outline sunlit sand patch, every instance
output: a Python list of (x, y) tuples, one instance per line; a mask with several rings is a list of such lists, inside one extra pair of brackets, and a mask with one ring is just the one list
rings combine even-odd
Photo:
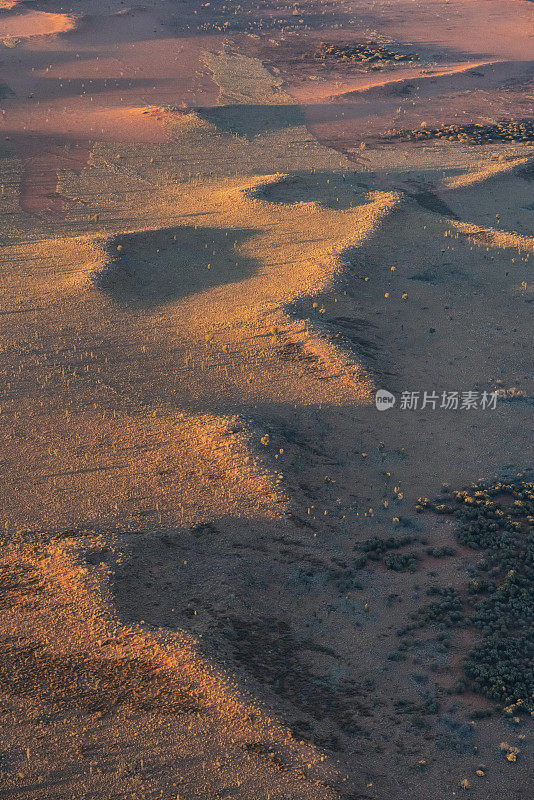
[[(18, 538), (5, 542), (0, 560), (2, 618), (0, 624), (0, 684), (2, 691), (31, 715), (45, 716), (54, 735), (33, 742), (27, 769), (44, 773), (39, 782), (46, 792), (54, 783), (48, 774), (47, 761), (52, 756), (56, 769), (72, 756), (73, 745), (80, 760), (86, 758), (91, 731), (98, 730), (99, 741), (106, 741), (107, 752), (128, 752), (133, 739), (143, 736), (143, 758), (159, 764), (156, 784), (168, 793), (203, 790), (206, 796), (214, 796), (222, 783), (232, 787), (234, 796), (244, 798), (260, 791), (284, 792), (299, 800), (333, 799), (337, 795), (327, 786), (334, 774), (313, 747), (295, 741), (291, 734), (200, 655), (197, 641), (186, 633), (148, 632), (140, 626), (127, 627), (117, 618), (109, 585), (109, 559), (121, 560), (119, 547), (94, 535), (82, 545), (68, 537), (39, 544)], [(84, 773), (84, 786), (102, 794), (107, 784), (106, 771), (89, 769)], [(137, 791), (139, 764), (119, 771), (121, 790)], [(4, 777), (14, 792), (24, 786), (28, 770)], [(165, 755), (180, 752), (179, 774)], [(245, 755), (250, 744), (261, 744), (259, 756)], [(80, 714), (85, 722), (81, 731)]]
[(25, 12), (10, 16), (0, 17), (0, 39), (9, 37), (26, 38), (38, 36), (45, 36), (64, 33), (73, 29), (76, 25), (76, 20), (72, 15), (30, 10)]
[[(221, 285), (209, 290), (209, 296), (200, 296), (189, 301), (191, 309), (211, 301), (211, 323), (258, 317), (268, 309), (275, 309), (297, 298), (322, 291), (342, 268), (338, 257), (347, 247), (356, 246), (374, 231), (382, 218), (394, 208), (399, 196), (393, 192), (361, 193), (358, 205), (338, 211), (305, 199), (292, 203), (273, 203), (260, 199), (262, 190), (279, 182), (281, 175), (242, 180), (207, 181), (186, 186), (168, 187), (153, 200), (159, 216), (187, 225), (180, 238), (178, 230), (138, 234), (149, 238), (140, 250), (152, 248), (155, 260), (163, 257), (157, 245), (168, 236), (169, 258), (173, 258), (172, 247), (180, 248), (180, 240), (201, 269), (213, 271), (213, 275), (206, 276), (207, 283), (220, 280)], [(125, 239), (114, 259), (116, 268), (128, 259), (134, 267), (138, 260), (137, 249), (127, 246)], [(257, 265), (254, 274), (244, 280), (239, 269), (239, 258), (247, 258)], [(177, 268), (174, 281), (183, 281), (183, 291), (189, 295), (187, 274)], [(240, 302), (237, 307), (233, 299), (234, 285), (237, 281), (240, 287)], [(145, 204), (142, 210), (144, 219), (151, 218), (151, 207)], [(159, 271), (155, 268), (153, 280), (157, 281)], [(194, 218), (201, 224), (190, 226)], [(236, 257), (231, 259), (228, 251), (236, 253)]]
[[(209, 415), (190, 415), (165, 409), (147, 413), (147, 418), (125, 412), (85, 410), (57, 413), (47, 408), (47, 428), (29, 439), (22, 450), (14, 437), (5, 431), (4, 469), (4, 490), (0, 507), (1, 527), (7, 531), (48, 529), (55, 532), (63, 528), (96, 529), (139, 529), (153, 526), (195, 524), (215, 516), (238, 516), (277, 518), (284, 512), (284, 496), (277, 483), (254, 454), (260, 447), (260, 436), (238, 418)], [(97, 380), (95, 389), (102, 401), (113, 397), (105, 383)], [(69, 370), (65, 383), (72, 387), (76, 382), (75, 370)], [(32, 417), (36, 410), (28, 403), (26, 413)], [(24, 466), (22, 472), (17, 465), (22, 454)]]
[(488, 161), (484, 164), (476, 169), (454, 177), (448, 178), (443, 181), (443, 187), (449, 189), (458, 189), (468, 187), (485, 181), (493, 177), (499, 176), (511, 172), (521, 165), (529, 163), (531, 159), (527, 156), (509, 160), (497, 161)]
[[(71, 295), (89, 286), (88, 275), (91, 271), (102, 267), (102, 255), (101, 240), (91, 236), (52, 238), (31, 243), (34, 269), (32, 275), (32, 280), (28, 282), (26, 273), (28, 245), (20, 245), (4, 246), (4, 268), (0, 270), (7, 307), (24, 294), (28, 302), (37, 302), (55, 297), (66, 291)], [(7, 269), (8, 262), (11, 268)]]
[(488, 247), (488, 246), (497, 247), (503, 249), (508, 248), (515, 249), (519, 252), (526, 253), (534, 253), (534, 237), (523, 236), (515, 232), (511, 232), (494, 228), (486, 228), (472, 224), (455, 221), (451, 221), (451, 227), (456, 229), (462, 234), (478, 245)]
[[(141, 254), (127, 244), (105, 245), (121, 249), (97, 276), (97, 284), (120, 303), (134, 302), (149, 307), (156, 299), (167, 304), (167, 310), (179, 328), (185, 325), (202, 339), (206, 336), (236, 336), (235, 345), (276, 325), (283, 325), (287, 335), (294, 335), (302, 326), (293, 324), (283, 309), (297, 298), (312, 296), (333, 286), (334, 279), (343, 271), (340, 255), (347, 247), (356, 247), (376, 230), (382, 219), (395, 207), (398, 197), (395, 193), (362, 194), (359, 205), (339, 211), (322, 207), (311, 200), (288, 204), (267, 202), (251, 195), (250, 189), (260, 189), (278, 181), (278, 176), (242, 181), (236, 180), (189, 187), (186, 195), (181, 188), (158, 200), (158, 213), (161, 220), (165, 202), (178, 224), (181, 212), (188, 228), (168, 230), (135, 235), (140, 242), (146, 234), (151, 245), (144, 244), (146, 267), (141, 262)], [(350, 366), (345, 358), (339, 354), (331, 363), (332, 375), (339, 369), (352, 384), (354, 371), (358, 373), (356, 397), (368, 397), (369, 386), (355, 365)], [(269, 392), (269, 378), (254, 371), (254, 385)], [(187, 267), (180, 270), (180, 248), (189, 253)], [(336, 349), (325, 344), (319, 350), (332, 359)], [(319, 337), (312, 331), (311, 337), (300, 337), (306, 346)], [(195, 217), (200, 221), (196, 230), (190, 223)], [(193, 281), (188, 277), (191, 269), (198, 272)], [(144, 217), (151, 215), (145, 204)], [(148, 260), (148, 247), (154, 252)]]
[[(95, 108), (87, 118), (88, 124), (84, 123), (81, 127), (89, 131), (90, 135), (96, 139), (108, 138), (113, 139), (126, 139), (139, 142), (165, 143), (168, 139), (164, 124), (167, 111), (163, 109), (153, 110), (144, 106), (122, 108)], [(73, 114), (69, 128), (76, 126), (76, 114)]]
[[(213, 666), (199, 658), (200, 641), (136, 627), (127, 630), (115, 617), (106, 581), (123, 542), (136, 531), (146, 544), (170, 526), (179, 551), (182, 528), (203, 520), (244, 518), (254, 538), (260, 520), (277, 521), (286, 508), (283, 473), (278, 473), (268, 434), (226, 411), (238, 405), (253, 414), (292, 414), (292, 405), (313, 407), (328, 404), (347, 407), (356, 425), (366, 412), (354, 406), (372, 402), (372, 381), (324, 334), (321, 291), (329, 294), (334, 309), (347, 249), (360, 248), (361, 260), (388, 275), (393, 253), (413, 278), (420, 261), (432, 259), (448, 281), (440, 253), (445, 225), (409, 205), (407, 214), (394, 213), (402, 201), (395, 192), (369, 192), (344, 179), (347, 161), (313, 142), (291, 104), (282, 102), (256, 64), (245, 64), (239, 73), (240, 85), (223, 111), (170, 114), (167, 129), (176, 139), (167, 149), (98, 144), (85, 174), (62, 173), (58, 192), (84, 202), (70, 205), (58, 223), (22, 216), (17, 208), (16, 165), (12, 163), (2, 231), (15, 245), (4, 250), (5, 305), (2, 309), (2, 410), (5, 540), (23, 543), (2, 551), (10, 580), (19, 562), (29, 569), (1, 622), (14, 637), (26, 635), (33, 658), (11, 642), (17, 677), (10, 690), (26, 686), (37, 715), (47, 690), (62, 711), (67, 699), (82, 716), (71, 725), (63, 719), (64, 737), (43, 736), (34, 747), (57, 747), (50, 762), (60, 775), (79, 759), (65, 744), (88, 722), (87, 740), (94, 730), (107, 753), (141, 753), (149, 765), (152, 794), (162, 779), (158, 752), (185, 784), (158, 786), (164, 796), (317, 798), (330, 795), (316, 770), (321, 757), (310, 748), (298, 749), (287, 732), (256, 717), (254, 703), (240, 704)], [(445, 334), (440, 351), (428, 351), (420, 336), (421, 318), (410, 294), (406, 320), (412, 318), (417, 358), (404, 363), (427, 378), (452, 359)], [(416, 424), (396, 434), (419, 446), (419, 470), (428, 472), (428, 439)], [(106, 797), (106, 779), (89, 772), (83, 791)], [(401, 300), (384, 313), (375, 295), (367, 309), (392, 321), (402, 307)], [(479, 348), (467, 346), (462, 324), (453, 347), (467, 356)], [(287, 309), (300, 298), (306, 321), (295, 321)], [(262, 92), (274, 110), (275, 130), (261, 110)], [(222, 87), (235, 65), (214, 67)], [(444, 323), (448, 298), (431, 309)], [(136, 797), (135, 776), (119, 789)], [(51, 538), (47, 553), (35, 551), (33, 544)], [(166, 729), (168, 715), (183, 713), (184, 719)], [(368, 473), (357, 468), (349, 476), (365, 483)], [(334, 430), (339, 440), (348, 431), (344, 422)], [(256, 76), (254, 87), (246, 86), (247, 71)], [(358, 301), (347, 302), (347, 315), (353, 315)], [(178, 583), (184, 560), (176, 559)], [(31, 668), (19, 669), (28, 655)], [(358, 443), (347, 433), (348, 446)]]
[(294, 99), (281, 89), (281, 84), (263, 66), (259, 60), (236, 53), (218, 52), (220, 53), (205, 53), (204, 60), (220, 90), (219, 101), (221, 105), (247, 104), (273, 106), (280, 105), (295, 105)]
[[(285, 310), (296, 299), (310, 297), (310, 311), (320, 322), (321, 310), (312, 311), (312, 298), (320, 292), (333, 289), (343, 270), (341, 254), (376, 234), (400, 198), (393, 192), (366, 193), (344, 177), (339, 155), (310, 142), (304, 127), (288, 127), (280, 134), (260, 133), (249, 143), (223, 133), (215, 126), (194, 113), (172, 116), (177, 144), (168, 151), (186, 165), (201, 149), (209, 169), (223, 170), (220, 177), (203, 174), (176, 179), (176, 163), (147, 168), (147, 148), (97, 146), (93, 152), (90, 168), (81, 174), (63, 173), (60, 190), (67, 197), (84, 197), (84, 210), (69, 209), (56, 230), (69, 234), (63, 239), (44, 239), (38, 222), (24, 229), (25, 243), (8, 252), (12, 296), (22, 289), (29, 251), (36, 275), (31, 285), (36, 299), (57, 297), (58, 320), (50, 319), (50, 334), (64, 317), (97, 341), (104, 331), (114, 336), (109, 368), (88, 358), (80, 372), (70, 369), (62, 377), (67, 389), (83, 377), (84, 394), (96, 391), (108, 405), (111, 385), (138, 402), (139, 364), (143, 363), (144, 385), (152, 385), (153, 397), (180, 405), (192, 399), (242, 397), (256, 402), (331, 403), (371, 403), (372, 383), (364, 372), (313, 324), (294, 321)], [(122, 517), (135, 525), (144, 517), (157, 525), (160, 520), (202, 519), (206, 513), (279, 513), (281, 509), (274, 476), (247, 478), (261, 436), (238, 456), (246, 466), (239, 469), (227, 454), (220, 464), (222, 495), (209, 504), (210, 483), (194, 470), (191, 486), (180, 488), (167, 470), (177, 453), (160, 427), (151, 467), (139, 450), (133, 462), (118, 434), (124, 428), (134, 442), (144, 432), (121, 411), (100, 451), (107, 459), (96, 458), (95, 446), (103, 424), (97, 410), (82, 417), (60, 397), (66, 422), (57, 429), (68, 431), (72, 444), (52, 448), (51, 462), (71, 463), (71, 470), (47, 470), (39, 461), (40, 441), (29, 444), (27, 463), (36, 462), (37, 475), (64, 487), (64, 493), (50, 489), (44, 502), (22, 475), (15, 478), (20, 504), (8, 514), (11, 524), (35, 524), (40, 519), (114, 521)], [(284, 105), (265, 71), (246, 62), (242, 68), (255, 78), (238, 97), (245, 118), (249, 105), (266, 97), (279, 107)], [(293, 185), (286, 172), (231, 178), (224, 173), (239, 163), (252, 173), (262, 166), (261, 160), (298, 169)], [(210, 453), (195, 442), (194, 425), (186, 428), (175, 446), (185, 453)], [(302, 371), (298, 362), (280, 359), (286, 347), (300, 347), (304, 358), (313, 357), (313, 370)], [(229, 65), (217, 64), (223, 86)], [(156, 462), (162, 461), (165, 480), (157, 478)], [(305, 172), (309, 163), (322, 168), (318, 175)], [(95, 224), (90, 218), (95, 211), (102, 217)], [(43, 376), (43, 389), (53, 379)]]
[[(71, 211), (58, 226), (71, 235), (37, 242), (21, 230), (21, 242), (6, 250), (6, 296), (15, 312), (21, 296), (38, 307), (21, 327), (15, 314), (3, 340), (6, 370), (12, 347), (19, 353), (23, 372), (4, 400), (0, 421), (3, 429), (5, 489), (2, 500), (3, 526), (9, 536), (19, 530), (75, 531), (150, 530), (193, 524), (215, 518), (280, 519), (287, 509), (283, 478), (259, 458), (266, 440), (263, 432), (224, 414), (189, 414), (179, 409), (194, 398), (222, 402), (233, 385), (235, 394), (265, 402), (371, 402), (370, 379), (343, 358), (333, 342), (286, 315), (286, 303), (330, 286), (341, 270), (340, 254), (370, 237), (398, 202), (396, 194), (346, 191), (338, 174), (342, 210), (316, 204), (324, 178), (300, 182), (301, 197), (260, 199), (262, 190), (278, 184), (283, 175), (141, 185), (134, 169), (121, 170), (99, 153), (92, 169), (80, 175), (68, 174), (73, 194), (90, 198), (107, 186), (103, 231), (72, 237), (77, 212)], [(134, 266), (134, 298), (119, 287), (93, 286), (91, 277), (114, 262), (113, 269)], [(289, 343), (299, 345), (306, 357), (314, 356), (314, 371), (301, 377), (297, 362), (282, 360), (278, 353)], [(110, 677), (109, 665), (99, 666), (112, 688), (132, 674), (125, 661)], [(153, 269), (158, 289), (144, 309), (140, 281), (151, 280)], [(65, 352), (71, 325), (86, 342)], [(184, 249), (181, 255), (162, 253), (167, 245)], [(141, 186), (141, 191), (124, 194), (124, 184)], [(197, 294), (187, 294), (198, 270)], [(95, 666), (79, 664), (82, 676)], [(33, 316), (39, 321), (39, 339), (33, 328)], [(211, 266), (208, 271), (204, 251), (210, 251)], [(12, 424), (23, 419), (24, 433)], [(87, 601), (80, 598), (80, 608), (88, 612)], [(348, 208), (349, 197), (359, 205)]]
[[(99, 97), (95, 96), (88, 105), (75, 103), (55, 109), (52, 115), (46, 107), (38, 105), (20, 105), (17, 110), (17, 122), (15, 131), (9, 131), (12, 135), (12, 141), (18, 139), (22, 135), (22, 140), (34, 131), (44, 138), (56, 139), (65, 138), (66, 129), (71, 139), (85, 142), (102, 141), (121, 141), (144, 142), (156, 144), (163, 144), (169, 140), (169, 136), (164, 125), (164, 114), (145, 113), (146, 106), (116, 107), (103, 101), (102, 105), (99, 104)], [(46, 145), (40, 153), (41, 158), (46, 156)], [(14, 37), (11, 41), (20, 41)]]
[[(190, 318), (173, 336), (167, 349), (154, 351), (154, 320), (138, 318), (133, 349), (122, 334), (132, 322), (131, 312), (111, 308), (101, 291), (92, 288), (87, 275), (102, 256), (101, 244), (90, 239), (66, 239), (31, 245), (35, 272), (28, 288), (24, 250), (10, 249), (10, 273), (5, 285), (1, 366), (7, 376), (9, 359), (15, 351), (27, 368), (28, 381), (7, 383), (0, 418), (5, 444), (2, 503), (3, 527), (8, 530), (72, 527), (116, 528), (190, 524), (215, 516), (278, 517), (284, 510), (284, 497), (276, 476), (260, 464), (261, 434), (239, 419), (217, 415), (192, 415), (177, 413), (176, 408), (197, 392), (197, 384), (210, 394), (217, 379), (227, 382), (234, 368), (246, 379), (235, 354), (214, 374), (209, 346), (199, 335), (186, 332)], [(73, 323), (83, 337), (90, 336), (86, 347), (64, 347), (61, 331)], [(39, 320), (39, 338), (33, 334), (30, 350), (25, 343), (26, 323), (36, 315)], [(17, 431), (17, 419), (24, 419), (23, 444)], [(146, 396), (137, 378), (140, 367), (144, 389), (155, 383)], [(34, 432), (25, 427), (38, 417), (41, 421)], [(51, 336), (54, 358), (50, 362), (46, 353)], [(163, 344), (169, 335), (165, 325), (159, 330)], [(25, 306), (20, 308), (20, 297), (25, 296)]]
[[(216, 519), (279, 520), (287, 511), (286, 491), (264, 431), (221, 409), (268, 404), (370, 403), (372, 383), (314, 324), (293, 320), (286, 307), (298, 297), (313, 299), (317, 292), (332, 289), (343, 270), (341, 254), (375, 234), (399, 201), (397, 193), (358, 191), (341, 177), (348, 162), (315, 143), (301, 124), (238, 137), (195, 114), (174, 116), (173, 141), (167, 150), (111, 145), (95, 145), (89, 167), (80, 174), (63, 170), (57, 191), (67, 198), (83, 198), (84, 205), (68, 204), (63, 218), (52, 221), (23, 214), (17, 209), (20, 162), (9, 158), (3, 234), (13, 243), (3, 251), (6, 299), (1, 358), (6, 376), (15, 353), (21, 369), (15, 380), (7, 380), (0, 422), (5, 445), (2, 517), (6, 537), (23, 530), (78, 540), (78, 545), (52, 545), (42, 564), (33, 562), (48, 589), (33, 614), (17, 621), (17, 632), (46, 647), (36, 661), (46, 684), (65, 652), (74, 657), (51, 690), (62, 704), (62, 685), (102, 680), (102, 695), (113, 703), (111, 741), (120, 747), (123, 736), (139, 734), (138, 704), (147, 703), (150, 710), (177, 712), (182, 679), (189, 685), (187, 698), (208, 710), (167, 735), (147, 724), (142, 730), (143, 752), (157, 746), (172, 754), (197, 749), (185, 779), (198, 788), (199, 753), (206, 797), (214, 797), (222, 782), (218, 756), (231, 757), (227, 787), (236, 796), (331, 797), (320, 780), (321, 756), (311, 748), (296, 746), (287, 731), (254, 715), (254, 703), (240, 704), (197, 653), (201, 645), (181, 635), (164, 640), (141, 629), (126, 632), (97, 594), (107, 568), (99, 566), (99, 552), (110, 549), (120, 558), (115, 538), (135, 531), (158, 532)], [(274, 196), (288, 169), (301, 172), (292, 196)], [(302, 354), (307, 374), (301, 375), (299, 361), (281, 357), (292, 347)], [(329, 179), (340, 191), (321, 206), (323, 187)], [(92, 694), (71, 698), (86, 710)], [(236, 120), (241, 125), (249, 110), (245, 102)], [(321, 175), (316, 181), (306, 174), (320, 165)], [(169, 695), (166, 671), (176, 677)], [(61, 629), (73, 632), (61, 642)], [(83, 566), (84, 552), (93, 568)], [(275, 753), (275, 764), (264, 764)]]
[[(109, 192), (97, 229), (109, 230), (110, 239), (103, 239), (100, 246), (97, 232), (90, 239), (101, 255), (85, 260), (79, 254), (66, 268), (74, 273), (74, 264), (80, 264), (78, 281), (95, 276), (96, 284), (119, 304), (150, 307), (164, 304), (178, 331), (196, 331), (199, 341), (214, 334), (219, 342), (233, 336), (241, 349), (252, 337), (253, 347), (265, 348), (265, 343), (253, 338), (282, 323), (287, 335), (300, 331), (284, 312), (285, 306), (299, 297), (311, 296), (327, 288), (343, 270), (339, 255), (348, 247), (355, 247), (373, 233), (398, 202), (398, 195), (388, 192), (369, 194), (338, 172), (295, 176), (297, 192), (277, 203), (260, 199), (267, 190), (285, 180), (282, 175), (216, 179), (193, 175), (186, 181), (169, 180), (169, 174), (162, 171), (159, 185), (155, 185), (144, 170), (138, 147), (118, 160), (108, 146), (93, 152), (92, 168), (64, 183), (64, 194), (86, 197), (88, 216), (93, 208), (102, 208), (101, 187), (107, 185)], [(184, 139), (188, 147), (198, 141), (221, 156), (220, 167), (235, 147), (244, 148), (235, 138), (221, 135), (205, 122), (198, 123), (196, 115), (186, 115)], [(264, 375), (254, 370), (254, 385), (270, 393), (268, 373)], [(344, 373), (351, 376), (355, 366), (347, 371), (346, 359), (341, 358), (332, 373), (344, 362)], [(143, 258), (127, 243), (136, 241), (141, 247)], [(328, 207), (319, 205), (323, 192), (328, 196)], [(116, 223), (118, 219), (127, 221), (129, 232)]]

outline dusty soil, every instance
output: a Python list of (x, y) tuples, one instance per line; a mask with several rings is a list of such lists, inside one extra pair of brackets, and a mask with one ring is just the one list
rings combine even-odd
[[(255, 798), (414, 798), (444, 800), (468, 791), (475, 800), (529, 800), (533, 783), (529, 718), (458, 685), (479, 633), (473, 626), (425, 624), (406, 640), (403, 629), (420, 619), (433, 587), (450, 587), (465, 597), (480, 555), (456, 541), (454, 518), (416, 512), (417, 499), (478, 481), (531, 473), (534, 396), (532, 353), (534, 151), (529, 137), (462, 135), (465, 130), (495, 131), (501, 120), (533, 120), (532, 4), (526, 0), (318, 3), (97, 3), (9, 2), (0, 3), (0, 215), (2, 303), (0, 311), (1, 554), (0, 569), (0, 798)], [(441, 409), (442, 393), (498, 391), (496, 408)], [(362, 562), (379, 540), (405, 536), (402, 546)], [(395, 393), (395, 407), (383, 413), (374, 406), (378, 388)], [(401, 392), (420, 393), (417, 409), (401, 409)], [(437, 407), (422, 407), (423, 393), (437, 392)]]

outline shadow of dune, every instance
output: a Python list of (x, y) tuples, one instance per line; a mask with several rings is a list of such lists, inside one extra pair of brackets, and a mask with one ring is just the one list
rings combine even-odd
[(368, 187), (361, 182), (360, 176), (356, 175), (335, 173), (331, 171), (314, 172), (302, 171), (289, 174), (277, 180), (264, 184), (248, 191), (247, 195), (258, 199), (277, 204), (294, 204), (302, 202), (313, 202), (322, 207), (340, 211), (355, 208), (368, 202)]
[[(143, 535), (129, 537), (125, 562), (120, 565), (111, 564), (113, 595), (120, 617), (127, 624), (138, 624), (140, 616), (151, 627), (186, 631), (195, 636), (202, 635), (202, 653), (233, 673), (240, 668), (247, 677), (246, 686), (272, 707), (283, 709), (284, 716), (303, 734), (322, 745), (332, 745), (324, 735), (331, 725), (346, 737), (356, 736), (361, 728), (356, 718), (366, 709), (365, 694), (354, 675), (346, 674), (345, 665), (339, 672), (335, 664), (341, 657), (335, 637), (323, 641), (308, 617), (314, 615), (306, 606), (309, 598), (329, 595), (332, 599), (352, 587), (361, 588), (354, 571), (335, 563), (328, 557), (317, 560), (309, 543), (310, 529), (255, 521), (253, 536), (248, 522), (225, 518), (186, 529), (157, 531), (148, 543)], [(262, 609), (262, 597), (274, 584), (278, 585), (277, 601)], [(311, 666), (311, 657), (320, 658), (324, 671), (319, 678)], [(356, 614), (355, 624), (363, 624), (364, 612)], [(296, 727), (303, 717), (306, 721), (302, 730)], [(292, 613), (300, 603), (301, 612)]]
[(420, 207), (426, 210), (454, 220), (459, 220), (460, 218), (435, 192), (429, 189), (421, 189), (410, 194)]
[[(60, 83), (54, 78), (38, 78), (37, 89), (39, 96), (42, 100), (60, 97), (68, 98), (73, 97), (77, 98), (83, 95), (92, 96), (101, 94), (139, 89), (151, 89), (155, 82), (153, 78), (100, 78), (83, 77), (79, 78), (63, 78)], [(159, 80), (160, 86), (166, 82)]]
[(171, 302), (225, 284), (241, 281), (257, 273), (258, 266), (254, 260), (241, 256), (235, 249), (257, 231), (251, 229), (241, 230), (229, 230), (199, 227), (181, 226), (117, 235), (107, 245), (109, 261), (103, 270), (94, 275), (94, 284), (121, 305), (152, 306)]
[(534, 160), (530, 161), (516, 172), (516, 175), (524, 180), (529, 182), (534, 181)]
[(0, 81), (0, 100), (15, 97), (15, 92), (6, 84), (2, 81)]
[(475, 91), (481, 88), (485, 90), (502, 88), (532, 77), (532, 63), (528, 61), (504, 61), (500, 63), (490, 63), (477, 66), (472, 63), (453, 71), (410, 78), (397, 79), (393, 74), (385, 75), (385, 82), (365, 88), (347, 92), (338, 98), (338, 102), (354, 100), (395, 98), (416, 95), (420, 99), (437, 95), (449, 95), (451, 91), (451, 80), (455, 91)]
[(251, 139), (261, 134), (298, 126), (305, 125), (305, 117), (300, 107), (291, 105), (233, 104), (229, 105), (196, 109), (196, 112), (200, 118), (215, 125), (221, 131)]

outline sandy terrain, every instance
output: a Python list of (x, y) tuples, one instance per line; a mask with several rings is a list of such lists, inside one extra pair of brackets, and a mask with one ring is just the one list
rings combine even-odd
[[(476, 624), (478, 587), (523, 574), (523, 563), (479, 552), (462, 538), (457, 517), (417, 502), (483, 481), (532, 481), (534, 379), (532, 348), (534, 169), (534, 5), (527, 0), (303, 3), (72, 2), (67, 9), (48, 0), (0, 3), (1, 189), (0, 419), (2, 476), (0, 499), (0, 798), (130, 798), (272, 800), (351, 798), (445, 800), (467, 792), (476, 800), (531, 800), (533, 785), (529, 669), (523, 656), (507, 669), (527, 696), (477, 685), (465, 664), (487, 633)], [(440, 409), (442, 392), (498, 393), (496, 408)], [(403, 392), (437, 393), (437, 408), (400, 409)], [(526, 488), (515, 529), (522, 543), (534, 515)], [(395, 393), (395, 408), (382, 413), (374, 406), (378, 388)], [(517, 641), (523, 622), (498, 628), (502, 641)], [(503, 520), (514, 503), (507, 491), (494, 491)], [(531, 587), (513, 609), (532, 608)]]

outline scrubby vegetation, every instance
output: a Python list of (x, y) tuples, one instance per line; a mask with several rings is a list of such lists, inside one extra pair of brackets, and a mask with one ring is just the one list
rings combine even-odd
[(421, 610), (421, 616), (423, 620), (434, 623), (438, 623), (446, 626), (457, 625), (461, 624), (464, 618), (463, 609), (463, 602), (461, 597), (457, 590), (452, 587), (430, 587), (427, 591), (427, 595), (435, 595), (439, 598), (426, 606)]
[(361, 63), (369, 65), (374, 65), (393, 64), (399, 62), (414, 62), (419, 61), (419, 56), (415, 53), (401, 53), (393, 51), (384, 46), (380, 45), (373, 41), (368, 41), (370, 42), (348, 45), (321, 42), (316, 58), (323, 60), (332, 60), (344, 62)]
[(461, 125), (448, 125), (437, 128), (421, 127), (415, 130), (389, 129), (382, 138), (406, 141), (415, 141), (435, 139), (440, 138), (445, 140), (454, 141), (477, 145), (498, 141), (523, 142), (534, 142), (534, 121), (527, 119), (506, 119), (494, 124), (486, 124), (472, 123)]
[(387, 569), (395, 571), (405, 571), (403, 570), (416, 571), (419, 560), (419, 555), (413, 551), (409, 553), (388, 553), (384, 559), (384, 563)]
[[(435, 503), (425, 498), (419, 500), (418, 511), (429, 510), (442, 514), (453, 514), (458, 521), (457, 538), (460, 544), (483, 555), (476, 565), (476, 576), (468, 584), (465, 601), (457, 590), (451, 587), (429, 590), (440, 598), (421, 610), (422, 620), (450, 626), (473, 624), (480, 632), (482, 638), (464, 662), (466, 680), (471, 688), (491, 699), (504, 702), (508, 709), (534, 712), (534, 483), (520, 478), (510, 482), (500, 482), (493, 485), (475, 485), (468, 490), (451, 492), (454, 504)], [(469, 603), (472, 613), (467, 618), (464, 612), (465, 603)]]
[(426, 550), (427, 555), (436, 558), (440, 558), (452, 556), (456, 555), (456, 551), (453, 547), (444, 546), (439, 548), (435, 548), (431, 547)]
[(411, 544), (418, 543), (427, 543), (418, 536), (408, 535), (403, 536), (393, 536), (384, 538), (378, 537), (374, 537), (365, 541), (359, 547), (364, 551), (365, 555), (359, 557), (355, 563), (356, 568), (363, 568), (368, 564), (369, 560), (374, 561), (381, 561), (389, 570), (400, 571), (408, 570), (412, 571), (416, 570), (420, 557), (417, 552), (403, 553), (397, 553), (399, 549)]

